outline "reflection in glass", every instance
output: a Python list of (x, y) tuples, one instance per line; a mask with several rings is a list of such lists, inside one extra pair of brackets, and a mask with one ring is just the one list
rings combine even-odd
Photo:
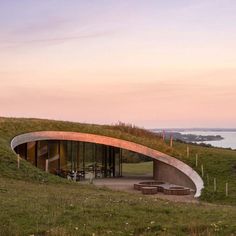
[(51, 140), (47, 141), (42, 139), (42, 141), (32, 142), (25, 144), (20, 145), (15, 149), (21, 156), (29, 161), (34, 165), (44, 170), (46, 169), (46, 160), (48, 164), (48, 172), (59, 175), (63, 177), (67, 177), (75, 172), (78, 178), (79, 179), (88, 178), (90, 174), (88, 173), (93, 173), (95, 178), (117, 177), (122, 175), (122, 160), (121, 149), (115, 147), (92, 143), (87, 142), (67, 141)]
[(31, 164), (36, 165), (36, 152), (35, 154), (36, 146), (36, 142), (30, 142), (28, 143), (27, 144), (27, 159)]
[(26, 159), (27, 159), (27, 143), (23, 143), (25, 144), (22, 144), (18, 146), (15, 148), (15, 152), (20, 155), (21, 158)]
[(41, 169), (45, 170), (46, 164), (46, 160), (48, 157), (48, 141), (42, 140), (44, 141), (38, 141), (37, 144), (38, 147), (37, 152), (37, 165), (35, 165)]
[(49, 172), (52, 173), (56, 174), (59, 168), (59, 141), (57, 141), (53, 140), (53, 141), (48, 142), (48, 164)]

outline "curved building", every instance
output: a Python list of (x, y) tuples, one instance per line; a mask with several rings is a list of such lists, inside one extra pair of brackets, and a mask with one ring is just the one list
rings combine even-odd
[(188, 187), (195, 190), (195, 197), (199, 197), (203, 186), (203, 182), (200, 176), (189, 166), (175, 158), (145, 146), (132, 142), (120, 139), (99, 135), (75, 132), (51, 131), (42, 131), (17, 135), (11, 142), (11, 147), (15, 152), (35, 166), (51, 173), (66, 177), (70, 173), (77, 173), (76, 177), (80, 179), (86, 178), (86, 173), (93, 173), (95, 178), (122, 177), (122, 155), (123, 149), (144, 155), (153, 159), (153, 178), (157, 180), (164, 181)]

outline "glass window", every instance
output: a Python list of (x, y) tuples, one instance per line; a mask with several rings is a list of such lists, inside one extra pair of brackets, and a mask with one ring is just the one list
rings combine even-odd
[(121, 163), (121, 155), (120, 150), (119, 148), (115, 148), (115, 175), (116, 177), (121, 176), (121, 171), (120, 167)]
[(67, 141), (60, 141), (60, 168), (61, 170), (65, 175), (66, 178), (66, 174), (69, 170), (70, 172), (71, 167), (72, 166), (68, 165), (67, 159), (68, 161), (68, 148)]
[(46, 164), (48, 160), (48, 170), (50, 173), (57, 174), (63, 177), (67, 177), (70, 172), (74, 171), (78, 173), (78, 178), (84, 178), (86, 173), (93, 172), (95, 177), (96, 178), (122, 176), (122, 160), (121, 149), (115, 147), (104, 145), (86, 142), (69, 141), (49, 140), (41, 140), (43, 141), (31, 142), (20, 145), (15, 148), (16, 152), (20, 154), (21, 157), (27, 159), (31, 164), (35, 165), (44, 170), (46, 170)]
[(36, 142), (31, 142), (27, 143), (27, 159), (32, 165), (36, 165)]
[(50, 140), (48, 143), (48, 169), (50, 173), (54, 173), (54, 174), (58, 173), (59, 167), (59, 141)]
[(77, 163), (78, 149), (78, 145), (76, 141), (71, 141), (71, 170), (73, 171), (77, 171)]
[(27, 143), (23, 143), (25, 144), (22, 144), (18, 146), (15, 148), (15, 152), (20, 155), (21, 158), (26, 159), (27, 159)]
[(94, 154), (94, 144), (92, 143), (85, 143), (85, 154), (84, 152), (85, 170), (87, 172), (94, 172), (95, 161)]
[(78, 153), (77, 158), (77, 170), (80, 171), (84, 171), (84, 143), (82, 142), (78, 142), (78, 146), (77, 153)]
[(42, 141), (38, 141), (38, 145), (36, 146), (38, 146), (37, 157), (37, 166), (42, 169), (45, 170), (46, 164), (46, 160), (48, 157), (48, 141), (44, 140)]
[(97, 178), (104, 177), (104, 163), (103, 158), (104, 160), (103, 151), (103, 145), (95, 144), (95, 177)]

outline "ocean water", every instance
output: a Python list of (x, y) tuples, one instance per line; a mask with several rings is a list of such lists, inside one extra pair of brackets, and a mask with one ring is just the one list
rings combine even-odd
[(236, 149), (236, 132), (234, 131), (198, 131), (192, 131), (191, 130), (184, 132), (179, 132), (182, 134), (187, 134), (204, 135), (204, 136), (211, 135), (219, 135), (223, 137), (224, 138), (223, 140), (215, 141), (205, 141), (200, 143), (203, 143), (210, 144), (213, 146), (218, 147), (229, 148)]

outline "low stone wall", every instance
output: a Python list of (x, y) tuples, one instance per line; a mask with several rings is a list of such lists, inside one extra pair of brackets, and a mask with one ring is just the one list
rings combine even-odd
[(153, 187), (156, 187), (158, 192), (163, 192), (163, 186), (161, 185), (165, 184), (165, 182), (155, 181), (151, 182), (141, 182), (137, 184), (134, 184), (134, 189), (139, 191), (143, 188), (141, 187), (151, 187), (149, 186)]
[(151, 182), (141, 182), (137, 184), (134, 184), (134, 189), (140, 191), (144, 194), (155, 194), (159, 192), (162, 192), (167, 195), (190, 195), (192, 189), (184, 187), (162, 182), (157, 181), (153, 181)]
[(150, 195), (157, 194), (158, 190), (157, 192), (157, 187), (142, 187), (141, 190), (142, 194), (146, 195)]
[(164, 188), (164, 194), (171, 195), (190, 195), (190, 190), (189, 188), (179, 187), (172, 187), (168, 188)]

